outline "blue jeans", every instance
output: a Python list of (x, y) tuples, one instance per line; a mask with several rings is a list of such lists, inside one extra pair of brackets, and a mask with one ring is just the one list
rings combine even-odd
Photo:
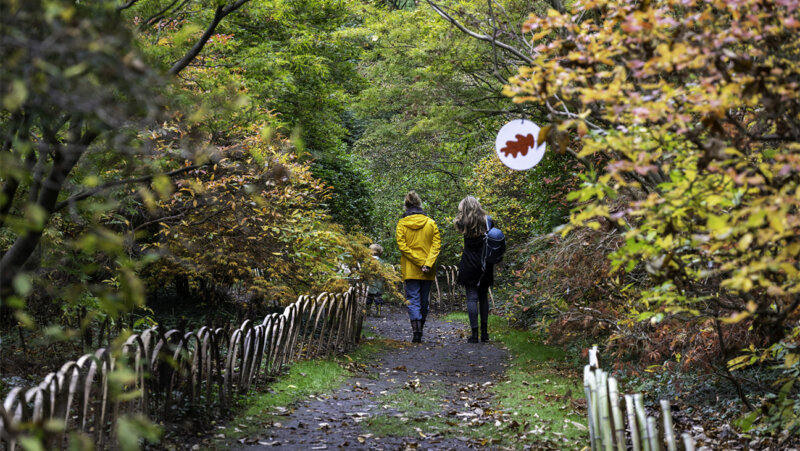
[(419, 320), (423, 320), (427, 317), (429, 302), (429, 295), (432, 283), (431, 280), (409, 279), (405, 281), (405, 290), (406, 298), (409, 303), (408, 308), (409, 316), (411, 321)]

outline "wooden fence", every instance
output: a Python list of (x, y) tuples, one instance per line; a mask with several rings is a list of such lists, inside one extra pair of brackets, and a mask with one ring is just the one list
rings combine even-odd
[[(64, 447), (67, 432), (78, 430), (92, 436), (98, 449), (113, 446), (116, 420), (122, 413), (141, 413), (155, 420), (174, 418), (180, 408), (227, 409), (235, 393), (244, 393), (253, 385), (264, 381), (292, 360), (328, 355), (353, 348), (360, 338), (367, 287), (360, 284), (341, 294), (323, 293), (316, 297), (302, 296), (282, 312), (268, 315), (259, 324), (247, 319), (236, 329), (202, 327), (195, 332), (167, 331), (152, 328), (128, 338), (119, 352), (102, 349), (65, 364), (56, 372), (48, 374), (39, 385), (25, 390), (19, 387), (12, 389), (0, 407), (0, 443), (10, 450), (15, 450), (24, 423), (41, 423), (50, 420), (63, 422), (65, 430), (48, 438), (47, 449)], [(133, 376), (121, 384), (109, 380), (123, 367)], [(122, 393), (111, 394), (120, 388)]]
[[(448, 312), (465, 309), (465, 290), (457, 285), (458, 266), (452, 265), (442, 265), (437, 267), (436, 276), (434, 280), (435, 295), (432, 291), (430, 299), (430, 309), (439, 312)], [(400, 273), (400, 268), (398, 264), (393, 267), (397, 273)], [(403, 287), (402, 283), (398, 285), (398, 290), (402, 293)]]
[[(458, 266), (451, 266), (445, 265), (438, 268), (435, 282), (436, 294), (435, 303), (431, 306), (441, 312), (464, 311), (466, 308), (466, 294), (463, 286), (459, 286), (457, 282), (458, 272)], [(488, 293), (492, 308), (496, 308), (492, 290), (490, 286)]]
[[(663, 429), (659, 430), (657, 418), (646, 415), (642, 394), (625, 394), (625, 416), (620, 406), (620, 397), (618, 383), (615, 378), (599, 368), (596, 345), (589, 353), (589, 364), (584, 367), (584, 388), (586, 397), (591, 447), (592, 451), (624, 451), (628, 449), (635, 451), (659, 451), (663, 449), (674, 451), (679, 449), (674, 431), (669, 400), (660, 400)], [(682, 450), (695, 451), (695, 442), (688, 433), (682, 433)]]
[(447, 312), (465, 308), (464, 299), (465, 297), (464, 290), (457, 285), (458, 267), (454, 266), (443, 265), (437, 268), (437, 275), (435, 281), (436, 296), (435, 301), (431, 307), (441, 312)]

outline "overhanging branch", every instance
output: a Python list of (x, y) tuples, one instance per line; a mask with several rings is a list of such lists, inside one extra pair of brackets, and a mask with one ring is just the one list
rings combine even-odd
[(131, 7), (136, 4), (139, 0), (128, 0), (127, 2), (117, 7), (117, 11), (122, 11)]
[(169, 73), (172, 75), (176, 75), (189, 65), (190, 62), (199, 55), (205, 45), (214, 33), (217, 26), (226, 16), (235, 11), (250, 0), (239, 0), (234, 3), (226, 6), (220, 6), (216, 8), (214, 17), (209, 25), (203, 34), (189, 51), (178, 61), (170, 68)]
[(158, 176), (164, 176), (171, 177), (203, 167), (213, 163), (209, 163), (199, 164), (185, 167), (165, 173), (148, 175), (129, 179), (111, 181), (90, 189), (81, 192), (72, 196), (56, 205), (53, 212), (58, 211), (70, 205), (100, 193), (111, 188), (119, 186), (150, 182), (154, 178)]
[(528, 56), (524, 54), (519, 50), (509, 45), (495, 39), (494, 37), (478, 33), (468, 29), (454, 18), (448, 14), (439, 6), (431, 0), (426, 0), (429, 5), (433, 8), (436, 13), (466, 34), (476, 39), (491, 43), (494, 45), (507, 51), (528, 64), (533, 64), (533, 60)]

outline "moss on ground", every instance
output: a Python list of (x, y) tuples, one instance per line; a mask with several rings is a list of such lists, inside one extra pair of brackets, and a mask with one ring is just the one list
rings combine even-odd
[(387, 414), (372, 417), (365, 422), (365, 428), (368, 432), (380, 437), (392, 436), (401, 437), (415, 437), (419, 434), (429, 435), (436, 433), (445, 434), (448, 430), (449, 426), (444, 419), (433, 415), (441, 410), (440, 400), (446, 395), (446, 389), (441, 385), (431, 385), (414, 390), (402, 388), (381, 395), (375, 400), (387, 410)]
[[(579, 448), (588, 441), (578, 366), (563, 350), (543, 343), (541, 337), (528, 331), (520, 331), (509, 326), (502, 317), (490, 316), (491, 340), (503, 343), (513, 359), (502, 380), (487, 389), (493, 394), (493, 409), (508, 414), (505, 421), (489, 421), (480, 425), (472, 424), (442, 415), (442, 400), (448, 396), (449, 388), (441, 384), (412, 388), (398, 388), (378, 395), (376, 400), (388, 414), (371, 417), (362, 424), (366, 431), (379, 437), (419, 437), (430, 436), (470, 438), (485, 445), (514, 448), (545, 441), (554, 447), (565, 449)], [(352, 370), (372, 358), (381, 350), (406, 344), (378, 338), (366, 341), (352, 353), (333, 359), (296, 362), (288, 372), (257, 392), (247, 395), (247, 403), (223, 429), (214, 432), (224, 437), (214, 440), (213, 448), (225, 449), (239, 439), (256, 435), (276, 422), (281, 422), (293, 404), (310, 396), (333, 392), (354, 374)], [(446, 320), (467, 323), (466, 314), (449, 314)]]
[[(582, 388), (576, 364), (570, 360), (564, 351), (556, 347), (545, 345), (540, 337), (530, 332), (514, 329), (501, 317), (489, 316), (489, 332), (492, 340), (502, 342), (508, 349), (512, 357), (511, 365), (505, 373), (506, 379), (490, 389), (494, 394), (497, 408), (511, 414), (512, 422), (498, 426), (487, 424), (469, 431), (472, 437), (507, 446), (520, 446), (534, 439), (545, 439), (561, 445), (567, 449), (588, 441), (588, 434), (583, 409)], [(468, 323), (467, 315), (463, 312), (447, 315), (447, 320)]]
[(354, 369), (362, 362), (367, 361), (380, 352), (397, 344), (393, 340), (378, 338), (363, 341), (354, 351), (341, 356), (325, 359), (318, 359), (296, 362), (283, 374), (267, 385), (253, 391), (245, 396), (246, 400), (243, 405), (230, 421), (216, 430), (211, 449), (228, 449), (236, 440), (256, 435), (260, 432), (271, 427), (274, 422), (280, 422), (292, 405), (305, 398), (332, 392), (350, 377), (354, 375)]

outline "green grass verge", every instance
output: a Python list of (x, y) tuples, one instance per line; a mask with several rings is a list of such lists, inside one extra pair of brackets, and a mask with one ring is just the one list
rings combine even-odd
[[(514, 359), (505, 374), (506, 380), (492, 388), (498, 410), (508, 411), (519, 426), (511, 428), (507, 423), (500, 428), (487, 425), (470, 431), (473, 437), (500, 440), (503, 446), (521, 447), (526, 443), (530, 444), (532, 439), (545, 439), (561, 445), (565, 449), (582, 448), (582, 444), (588, 442), (587, 420), (575, 401), (580, 405), (583, 395), (577, 363), (558, 348), (544, 344), (542, 338), (528, 331), (523, 331), (511, 328), (502, 317), (489, 316), (489, 332), (492, 340), (502, 342), (508, 349)], [(468, 323), (468, 318), (464, 312), (447, 315), (446, 320)], [(526, 435), (528, 440), (519, 440), (519, 435)]]
[(432, 415), (441, 410), (440, 399), (446, 395), (446, 388), (441, 385), (429, 385), (424, 388), (413, 390), (401, 388), (379, 396), (376, 401), (386, 408), (396, 412), (372, 417), (365, 423), (365, 430), (380, 437), (390, 436), (407, 437), (415, 437), (418, 433), (429, 434), (436, 432), (447, 433), (449, 426), (444, 419)]
[(391, 340), (376, 338), (363, 341), (354, 351), (339, 357), (294, 362), (287, 372), (277, 377), (274, 381), (242, 397), (239, 410), (232, 419), (216, 430), (209, 449), (228, 449), (236, 440), (256, 436), (284, 418), (281, 413), (288, 412), (295, 403), (310, 396), (333, 392), (349, 377), (354, 375), (352, 369), (381, 351), (393, 345)]

